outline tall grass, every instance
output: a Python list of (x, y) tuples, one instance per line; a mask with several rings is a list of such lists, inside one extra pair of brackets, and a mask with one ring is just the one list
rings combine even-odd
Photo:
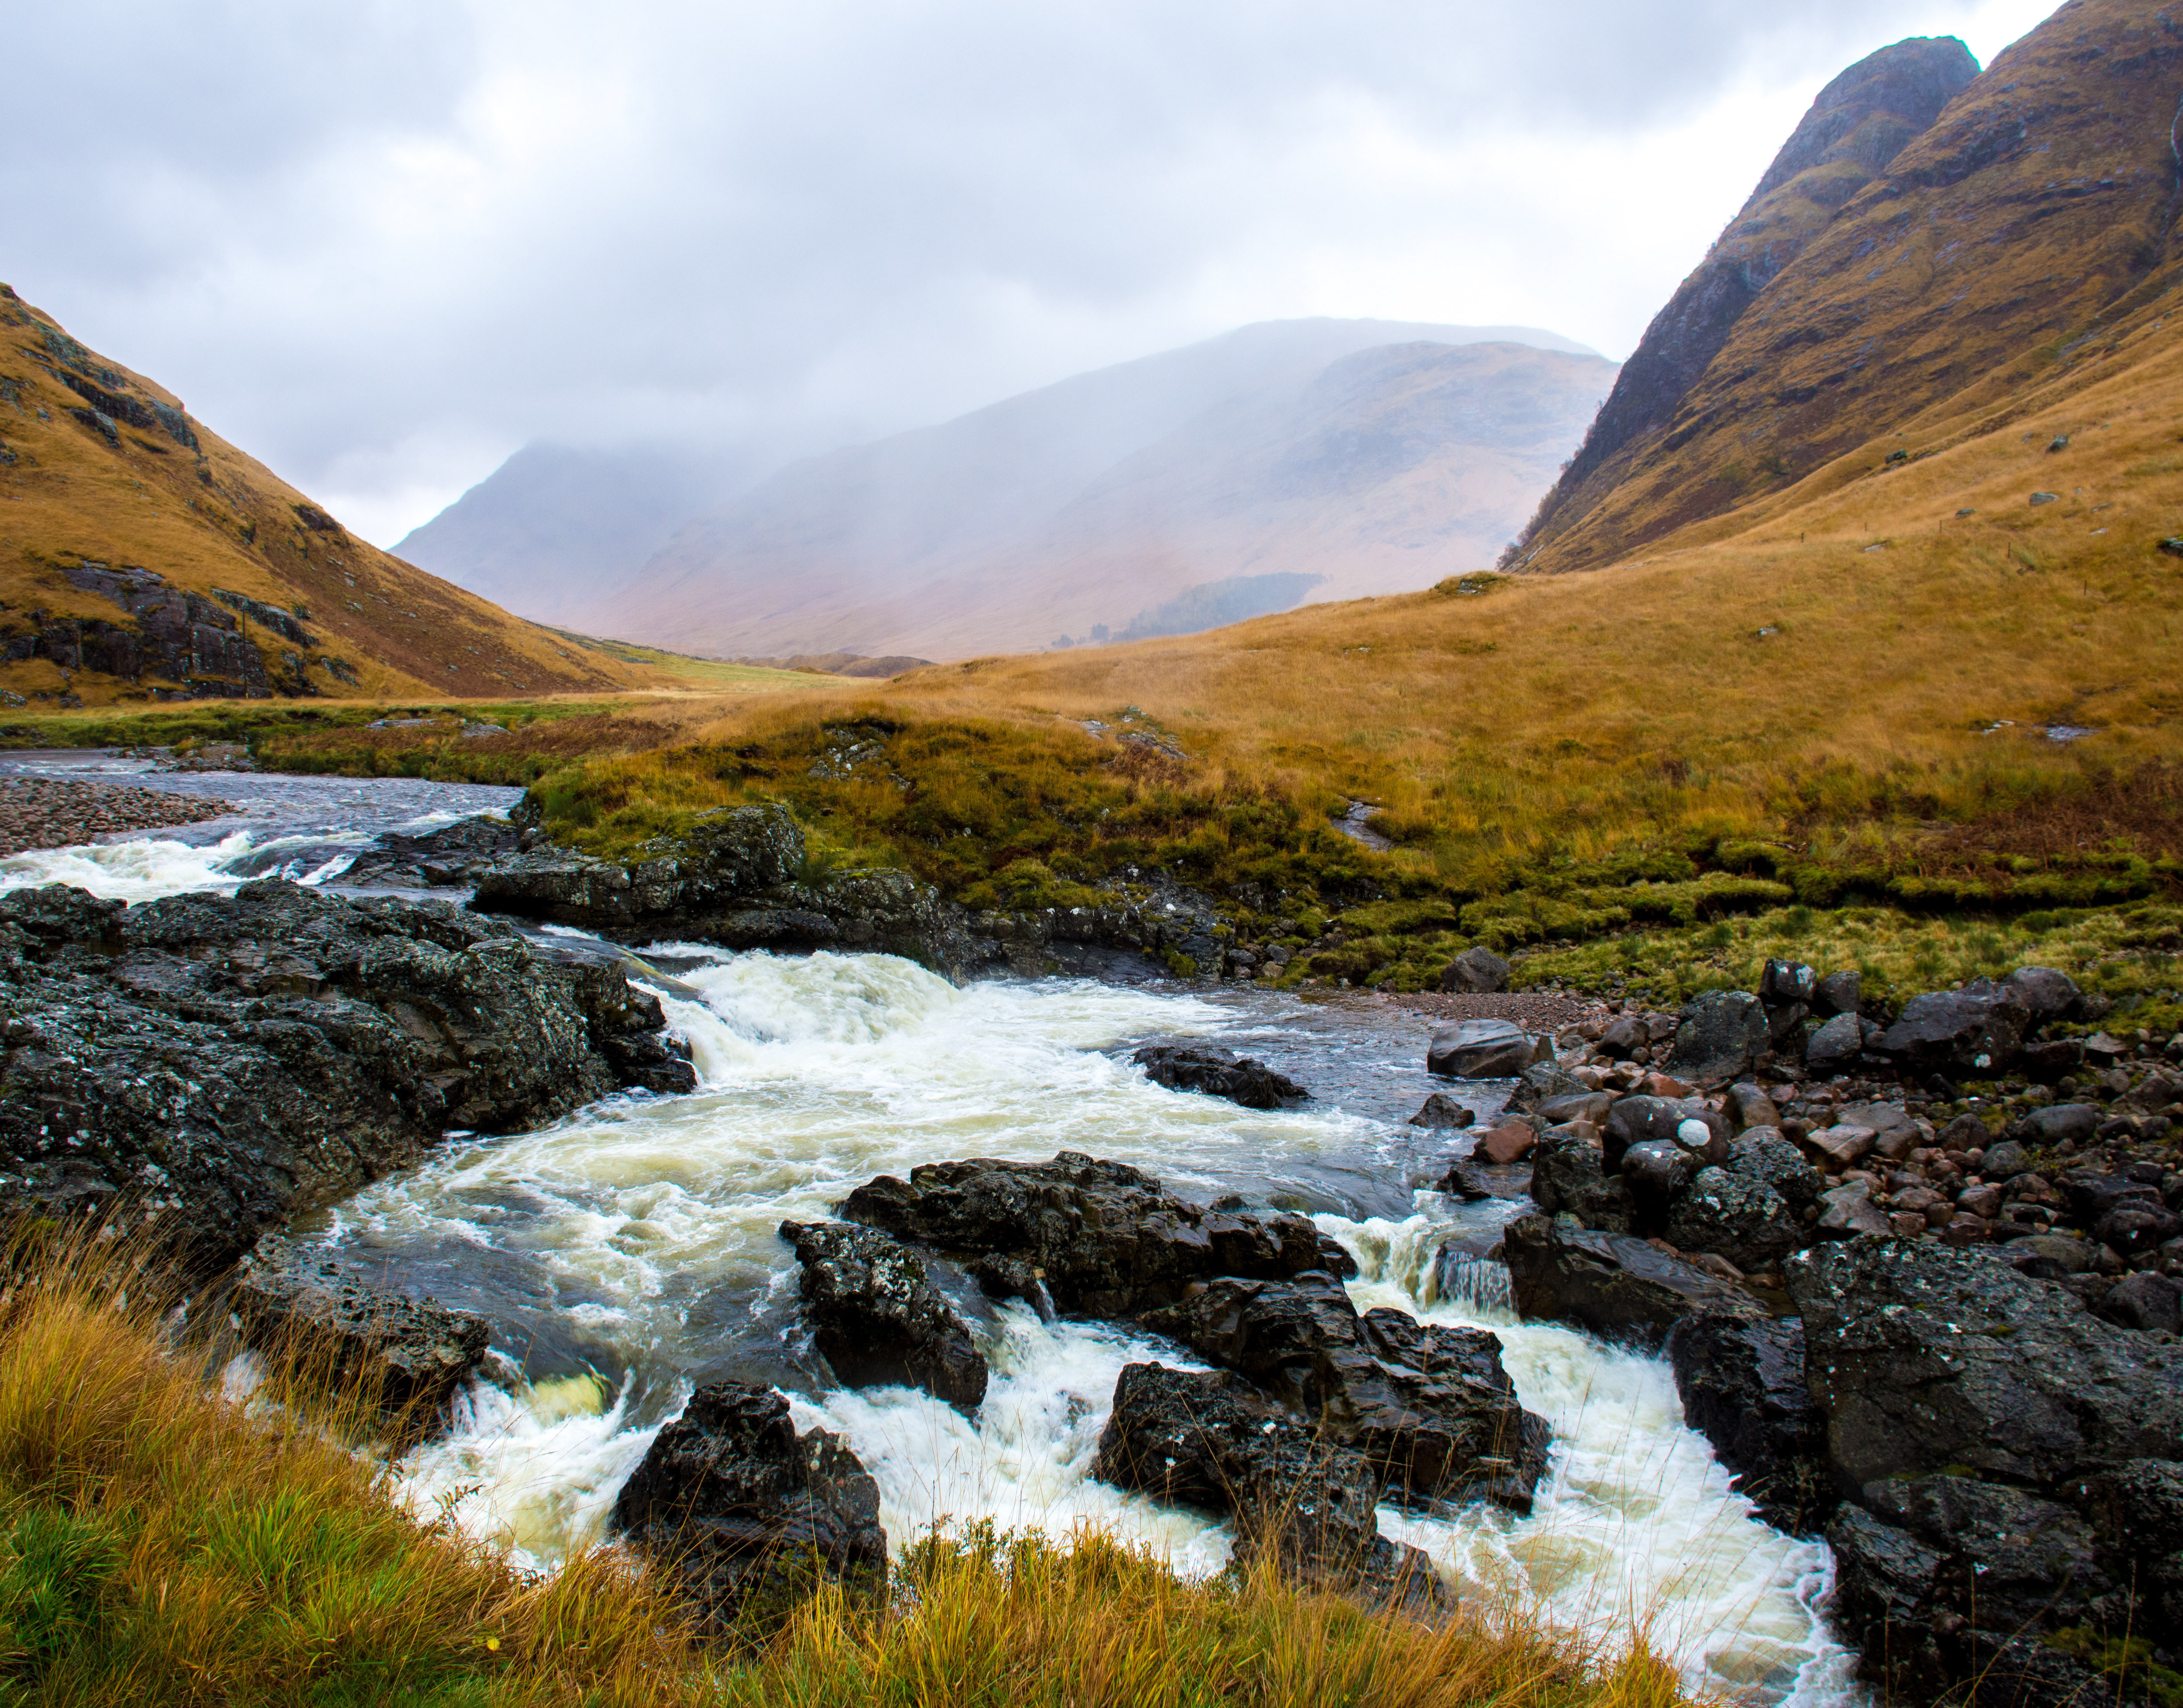
[(18, 1255), (0, 1305), (0, 1703), (91, 1705), (1071, 1705), (1071, 1708), (1344, 1704), (1374, 1708), (1671, 1708), (1681, 1700), (1674, 1673), (1636, 1640), (1615, 1654), (1504, 1609), (1475, 1610), (1436, 1629), (1289, 1588), (1265, 1571), (1195, 1583), (1101, 1534), (998, 1536), (981, 1526), (910, 1547), (881, 1598), (827, 1588), (708, 1648), (692, 1640), (695, 1622), (619, 1550), (599, 1549), (540, 1577), (403, 1503), (371, 1442), (385, 1427), (369, 1395), (330, 1395), (302, 1364), (272, 1368), (242, 1401), (222, 1391), (218, 1342), (187, 1331), (150, 1266), (108, 1246), (46, 1243)]

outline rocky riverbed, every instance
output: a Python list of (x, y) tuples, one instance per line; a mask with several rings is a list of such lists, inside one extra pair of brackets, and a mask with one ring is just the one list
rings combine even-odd
[(223, 816), (231, 809), (225, 801), (120, 784), (37, 777), (0, 777), (0, 858), (28, 849), (59, 848), (92, 842), (108, 835), (185, 825)]

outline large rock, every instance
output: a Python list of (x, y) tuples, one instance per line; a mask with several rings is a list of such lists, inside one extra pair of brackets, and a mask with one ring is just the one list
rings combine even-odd
[(1800, 1321), (1708, 1311), (1685, 1317), (1671, 1328), (1665, 1344), (1688, 1423), (1708, 1438), (1721, 1461), (1769, 1523), (1792, 1533), (1809, 1533), (1834, 1505), (1834, 1494), (1823, 1465), (1824, 1419), (1812, 1399), (1806, 1378), (1804, 1330)]
[(699, 1388), (680, 1416), (664, 1427), (615, 1499), (612, 1527), (653, 1559), (715, 1629), (729, 1623), (751, 1599), (782, 1600), (808, 1592), (816, 1574), (877, 1589), (884, 1582), (886, 1549), (875, 1483), (854, 1453), (830, 1433), (816, 1429), (798, 1436), (781, 1394), (748, 1384), (723, 1381)]
[(1850, 1071), (1864, 1050), (1866, 1026), (1856, 1012), (1840, 1013), (1825, 1021), (1806, 1041), (1804, 1058), (1807, 1072), (1814, 1079), (1830, 1078)]
[(336, 882), (347, 887), (436, 888), (471, 886), (492, 866), (519, 852), (526, 832), (506, 819), (479, 815), (418, 836), (388, 831), (380, 835), (342, 870)]
[(538, 1126), (627, 1085), (672, 1093), (695, 1087), (690, 1064), (662, 1041), (660, 1004), (614, 967), (548, 961), (505, 923), (479, 919), (440, 902), (344, 899), (274, 878), (243, 885), (231, 898), (202, 892), (126, 908), (59, 885), (0, 897), (0, 1206), (42, 1216), (108, 1213), (125, 1203), (162, 1224), (192, 1262), (217, 1268), (292, 1215), (410, 1162), (451, 1127), (503, 1133)]
[(1565, 1321), (1607, 1338), (1656, 1349), (1680, 1318), (1703, 1310), (1731, 1316), (1760, 1314), (1755, 1300), (1740, 1288), (1715, 1278), (1634, 1237), (1578, 1227), (1568, 1220), (1540, 1216), (1515, 1220), (1503, 1232), (1503, 1255), (1510, 1270), (1515, 1309), (1523, 1318)]
[(975, 1410), (987, 1391), (988, 1367), (967, 1326), (931, 1283), (920, 1255), (887, 1233), (850, 1225), (783, 1222), (779, 1232), (793, 1245), (802, 1267), (799, 1294), (818, 1349), (843, 1382), (852, 1386), (915, 1386), (965, 1411)]
[(1716, 991), (1700, 995), (1681, 1010), (1667, 1071), (1697, 1086), (1719, 1085), (1749, 1074), (1769, 1046), (1769, 1033), (1765, 1009), (1758, 998), (1742, 991)]
[(1662, 1232), (1668, 1242), (1684, 1252), (1700, 1251), (1717, 1255), (1747, 1273), (1770, 1271), (1804, 1241), (1803, 1223), (1793, 1207), (1767, 1181), (1725, 1167), (1708, 1167), (1698, 1171), (1670, 1209)]
[(1904, 1006), (1898, 1021), (1882, 1034), (1878, 1047), (1900, 1064), (1913, 1069), (1982, 1078), (1997, 1078), (2019, 1049), (2033, 1017), (2019, 991), (1980, 978), (1957, 990), (1914, 996)]
[(956, 1259), (993, 1295), (1047, 1302), (1060, 1311), (1093, 1316), (1124, 1316), (1174, 1302), (1191, 1282), (1224, 1275), (1279, 1280), (1330, 1265), (1354, 1274), (1354, 1261), (1302, 1216), (1220, 1211), (1188, 1203), (1165, 1192), (1157, 1179), (1129, 1166), (1064, 1151), (1047, 1165), (977, 1160), (920, 1166), (907, 1181), (885, 1175), (855, 1189), (838, 1209), (843, 1219), (879, 1228)]
[(1475, 1113), (1446, 1093), (1435, 1092), (1426, 1097), (1418, 1114), (1410, 1118), (1409, 1126), (1435, 1130), (1460, 1130), (1470, 1127), (1475, 1121)]
[(1533, 1170), (1531, 1195), (1541, 1209), (1550, 1215), (1567, 1214), (1586, 1227), (1626, 1233), (1633, 1224), (1638, 1210), (1629, 1182), (1619, 1173), (1608, 1175), (1601, 1147), (1580, 1133), (1557, 1127), (1543, 1134), (1531, 1158)]
[(1619, 1099), (1611, 1108), (1602, 1134), (1606, 1157), (1612, 1164), (1630, 1146), (1652, 1141), (1674, 1144), (1691, 1154), (1701, 1166), (1716, 1165), (1726, 1160), (1731, 1135), (1726, 1118), (1697, 1099), (1634, 1095)]
[(1456, 955), (1443, 970), (1438, 986), (1442, 992), (1455, 993), (1490, 993), (1503, 992), (1508, 988), (1511, 970), (1508, 963), (1480, 944)]
[(443, 1424), (450, 1397), (486, 1355), (491, 1328), (481, 1317), (366, 1285), (331, 1261), (301, 1252), (285, 1238), (268, 1235), (239, 1267), (226, 1298), (247, 1342), (310, 1378), (326, 1381), (375, 1406), (405, 1440), (420, 1438)]
[(1457, 1504), (1481, 1496), (1526, 1513), (1546, 1461), (1547, 1426), (1522, 1408), (1499, 1360), (1499, 1340), (1487, 1331), (1421, 1326), (1402, 1313), (1381, 1308), (1360, 1317), (1340, 1282), (1323, 1272), (1280, 1282), (1220, 1278), (1173, 1305), (1141, 1316), (1141, 1326), (1178, 1340), (1201, 1357), (1243, 1376), (1325, 1439), (1363, 1453), (1394, 1497), (1410, 1504)]
[[(641, 941), (660, 935), (788, 953), (822, 949), (882, 952), (914, 960), (953, 978), (964, 976), (975, 959), (958, 913), (907, 872), (888, 870), (816, 872), (810, 868), (802, 831), (782, 805), (771, 804), (719, 809), (701, 817), (687, 836), (644, 860), (622, 865), (558, 848), (536, 848), (503, 860), (481, 874), (469, 906), (478, 912), (515, 915), (578, 926), (619, 941)], [(527, 798), (514, 817), (536, 817)]]
[(1472, 1019), (1440, 1028), (1432, 1036), (1427, 1055), (1427, 1071), (1435, 1074), (1464, 1079), (1514, 1078), (1551, 1049), (1541, 1040), (1536, 1040), (1508, 1021), (1496, 1019)]
[(2029, 966), (2017, 969), (2002, 981), (2002, 988), (2011, 993), (2027, 1010), (2033, 1028), (2058, 1020), (2072, 1020), (2082, 1013), (2083, 993), (2073, 980), (2058, 970)]
[(1589, 1096), (1591, 1088), (1561, 1068), (1549, 1055), (1546, 1059), (1536, 1061), (1521, 1071), (1508, 1100), (1507, 1110), (1518, 1114), (1536, 1113), (1550, 1104), (1557, 1104)]
[(1228, 1049), (1205, 1046), (1147, 1046), (1136, 1050), (1131, 1060), (1145, 1068), (1148, 1079), (1170, 1089), (1219, 1096), (1249, 1108), (1272, 1109), (1311, 1097), (1307, 1088), (1255, 1059), (1242, 1057)]

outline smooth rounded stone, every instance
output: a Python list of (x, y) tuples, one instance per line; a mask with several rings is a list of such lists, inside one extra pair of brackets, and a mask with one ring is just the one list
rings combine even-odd
[(1582, 1228), (1568, 1218), (1538, 1216), (1514, 1221), (1503, 1232), (1503, 1255), (1510, 1271), (1514, 1305), (1521, 1317), (1565, 1321), (1604, 1338), (1655, 1349), (1676, 1321), (1697, 1310), (1715, 1310), (1729, 1315), (1762, 1314), (1749, 1294), (1629, 1235)]
[(1997, 1077), (2016, 1054), (2031, 1023), (2031, 1014), (2017, 991), (1978, 978), (1958, 990), (1925, 993), (1910, 998), (1896, 1024), (1886, 1030), (1878, 1043), (1881, 1051), (1913, 1070), (1983, 1078)]
[(365, 1285), (331, 1261), (313, 1261), (283, 1237), (267, 1236), (236, 1270), (226, 1301), (250, 1345), (371, 1402), (408, 1442), (436, 1432), (445, 1423), (447, 1405), (458, 1386), (482, 1362), (491, 1329), (483, 1317)]
[(2119, 1204), (2102, 1216), (2090, 1231), (2096, 1241), (2127, 1258), (2153, 1251), (2168, 1240), (2183, 1235), (2183, 1218), (2158, 1204), (2136, 1200)]
[(1504, 1019), (1470, 1019), (1436, 1030), (1427, 1053), (1427, 1071), (1445, 1077), (1468, 1079), (1515, 1078), (1539, 1059), (1541, 1049), (1552, 1049)]
[(1499, 1125), (1484, 1132), (1479, 1138), (1474, 1155), (1485, 1163), (1504, 1166), (1521, 1161), (1532, 1154), (1537, 1144), (1537, 1132), (1528, 1122), (1514, 1121)]
[(976, 1410), (986, 1391), (989, 1369), (967, 1325), (932, 1285), (920, 1255), (887, 1233), (846, 1224), (801, 1224), (784, 1221), (779, 1233), (794, 1247), (802, 1269), (799, 1289), (804, 1316), (813, 1327), (816, 1346), (843, 1383), (853, 1387), (901, 1385), (918, 1388), (965, 1412)]
[(1653, 1139), (1630, 1146), (1622, 1154), (1619, 1176), (1642, 1203), (1661, 1206), (1683, 1192), (1698, 1174), (1702, 1165), (1690, 1151), (1671, 1141)]
[(1979, 1186), (1964, 1188), (1954, 1201), (1958, 1210), (1989, 1221), (1998, 1214), (2002, 1204), (2002, 1195), (1999, 1188), (1992, 1183), (1982, 1183)]
[(1239, 1056), (1235, 1052), (1212, 1046), (1147, 1046), (1136, 1050), (1130, 1060), (1146, 1070), (1147, 1078), (1169, 1089), (1219, 1096), (1249, 1108), (1274, 1109), (1311, 1097), (1307, 1088), (1255, 1059)]
[(1730, 1087), (1725, 1099), (1725, 1112), (1738, 1133), (1755, 1127), (1779, 1130), (1781, 1117), (1776, 1105), (1764, 1088), (1754, 1083), (1742, 1082)]
[(1686, 1316), (1669, 1330), (1665, 1346), (1688, 1423), (1707, 1437), (1741, 1493), (1755, 1503), (1766, 1522), (1792, 1533), (1808, 1534), (1835, 1504), (1823, 1464), (1825, 1419), (1812, 1399), (1805, 1375), (1805, 1332), (1800, 1320), (1706, 1312)]
[(1409, 1126), (1436, 1130), (1459, 1130), (1469, 1127), (1476, 1119), (1475, 1112), (1446, 1093), (1436, 1092), (1428, 1095), (1419, 1110), (1408, 1122)]
[(1662, 1232), (1669, 1243), (1685, 1252), (1703, 1251), (1722, 1256), (1747, 1274), (1770, 1271), (1804, 1241), (1803, 1222), (1789, 1202), (1764, 1181), (1732, 1173), (1722, 1166), (1702, 1169), (1671, 1207)]
[(615, 1499), (611, 1525), (662, 1569), (715, 1630), (725, 1627), (752, 1595), (786, 1598), (808, 1592), (819, 1575), (876, 1590), (885, 1583), (887, 1539), (880, 1522), (878, 1487), (856, 1455), (836, 1437), (820, 1429), (797, 1435), (783, 1395), (751, 1384), (724, 1380), (699, 1387), (680, 1416), (664, 1427)]
[(1725, 1158), (1730, 1137), (1726, 1119), (1695, 1100), (1652, 1096), (1633, 1096), (1617, 1100), (1611, 1109), (1602, 1134), (1608, 1159), (1617, 1161), (1629, 1145), (1654, 1141), (1672, 1142), (1712, 1164)]
[(1756, 1127), (1742, 1133), (1730, 1144), (1724, 1166), (1732, 1174), (1768, 1185), (1791, 1206), (1800, 1210), (1814, 1201), (1825, 1185), (1825, 1176), (1808, 1161), (1800, 1150), (1776, 1129)]
[(59, 884), (0, 896), (0, 1209), (38, 1217), (99, 1215), (144, 1199), (185, 1261), (206, 1273), (225, 1267), (290, 1216), (408, 1164), (454, 1127), (497, 1134), (536, 1127), (625, 1087), (686, 1093), (697, 1083), (691, 1064), (661, 1038), (661, 1004), (614, 966), (552, 960), (506, 922), (480, 919), (436, 900), (342, 897), (280, 879), (259, 879), (226, 896), (200, 891), (127, 908)]
[(2028, 1011), (2032, 1026), (2077, 1017), (2083, 1010), (2083, 993), (2074, 980), (2058, 970), (2028, 965), (2012, 971), (2001, 983)]
[(1758, 995), (1769, 1008), (1809, 1004), (1818, 983), (1815, 970), (1807, 964), (1776, 959), (1767, 961), (1762, 971)]
[(1596, 1127), (1603, 1125), (1615, 1100), (1604, 1092), (1579, 1091), (1547, 1099), (1533, 1111), (1547, 1127), (1557, 1127), (1576, 1121), (1587, 1121)]
[(855, 1189), (837, 1209), (842, 1219), (882, 1230), (958, 1260), (991, 1295), (1047, 1303), (1061, 1312), (1092, 1316), (1123, 1316), (1171, 1302), (1196, 1282), (1222, 1275), (1279, 1279), (1317, 1268), (1354, 1274), (1354, 1260), (1305, 1217), (1213, 1210), (1175, 1197), (1150, 1175), (1123, 1164), (1064, 1151), (1047, 1165), (982, 1160), (922, 1165), (906, 1181), (884, 1175)]
[(2103, 1117), (2102, 1110), (2094, 1105), (2075, 1102), (2054, 1104), (2029, 1111), (2017, 1126), (2026, 1143), (2041, 1149), (2052, 1149), (2068, 1141), (2082, 1147), (2092, 1139)]
[(2164, 1331), (2170, 1334), (2183, 1334), (2183, 1282), (2175, 1277), (2152, 1271), (2141, 1271), (2119, 1281), (2098, 1306), (2101, 1316), (2124, 1327), (2147, 1332)]
[(1564, 1128), (1548, 1130), (1533, 1154), (1530, 1196), (1548, 1214), (1564, 1213), (1588, 1227), (1626, 1232), (1633, 1224), (1636, 1205), (1629, 1186), (1619, 1175), (1608, 1176), (1601, 1148), (1580, 1134)]
[(2024, 1144), (2009, 1139), (1986, 1149), (1980, 1171), (1989, 1179), (2005, 1182), (2030, 1171), (2032, 1166), (2031, 1154)]
[(1864, 1051), (1864, 1031), (1858, 1015), (1852, 1010), (1830, 1017), (1806, 1040), (1804, 1056), (1806, 1070), (1814, 1078), (1830, 1078), (1847, 1071)]
[(1758, 999), (1746, 992), (1719, 991), (1702, 994), (1681, 1010), (1667, 1071), (1695, 1085), (1716, 1085), (1748, 1074), (1771, 1043), (1764, 1009)]
[(1508, 962), (1480, 944), (1458, 954), (1443, 968), (1438, 988), (1446, 993), (1495, 993), (1507, 991), (1511, 971)]
[(1640, 1049), (1649, 1049), (1649, 1032), (1638, 1016), (1625, 1014), (1618, 1016), (1609, 1023), (1594, 1045), (1594, 1054), (1613, 1060), (1629, 1060)]
[(1814, 985), (1809, 1003), (1814, 1013), (1827, 1018), (1858, 1015), (1861, 999), (1861, 976), (1856, 970), (1841, 970), (1819, 979)]

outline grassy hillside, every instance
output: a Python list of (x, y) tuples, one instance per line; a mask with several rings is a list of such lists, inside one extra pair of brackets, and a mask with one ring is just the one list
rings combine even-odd
[(32, 704), (97, 705), (179, 695), (180, 679), (153, 669), (137, 682), (31, 655), (32, 640), (57, 619), (131, 626), (130, 612), (86, 581), (85, 565), (150, 570), (175, 588), (203, 595), (258, 654), (270, 692), (338, 696), (430, 693), (477, 696), (627, 689), (662, 680), (655, 670), (523, 621), (353, 537), (320, 508), (186, 414), (180, 398), (69, 337), (56, 321), (0, 286), (0, 691)]

